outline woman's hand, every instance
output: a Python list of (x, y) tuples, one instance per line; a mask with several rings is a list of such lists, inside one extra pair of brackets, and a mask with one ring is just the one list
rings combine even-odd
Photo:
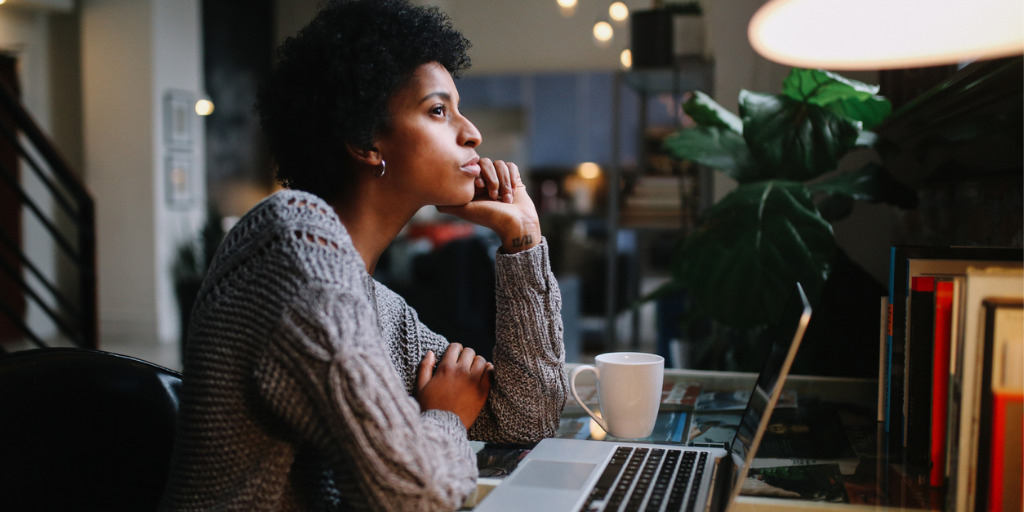
[(502, 241), (502, 250), (506, 253), (514, 253), (528, 249), (540, 243), (541, 239), (540, 226), (535, 206), (528, 194), (521, 178), (518, 167), (513, 163), (482, 158), (480, 162), (481, 174), (476, 180), (477, 192), (473, 200), (466, 205), (437, 207), (440, 212), (454, 215), (474, 223), (491, 229), (497, 233)]
[(417, 380), (417, 391), (416, 398), (422, 410), (439, 409), (453, 412), (460, 418), (467, 430), (472, 426), (489, 396), (493, 371), (493, 365), (485, 360), (482, 356), (476, 355), (474, 350), (457, 343), (451, 343), (435, 370), (436, 355), (430, 350), (420, 363)]

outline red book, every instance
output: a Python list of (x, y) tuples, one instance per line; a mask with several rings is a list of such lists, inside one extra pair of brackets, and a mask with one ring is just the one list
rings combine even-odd
[(954, 285), (952, 281), (938, 280), (936, 284), (935, 292), (934, 331), (932, 383), (931, 429), (930, 436), (930, 484), (935, 487), (944, 485), (946, 476), (946, 457), (947, 413), (949, 390), (952, 306)]
[(1024, 408), (1024, 393), (1011, 391), (1005, 392), (995, 391), (993, 399), (992, 457), (990, 462), (989, 485), (989, 510), (995, 511), (1008, 510), (1020, 510), (1022, 505), (1019, 485), (1022, 474), (1022, 456), (1023, 452), (1021, 444), (1022, 434), (1021, 419)]

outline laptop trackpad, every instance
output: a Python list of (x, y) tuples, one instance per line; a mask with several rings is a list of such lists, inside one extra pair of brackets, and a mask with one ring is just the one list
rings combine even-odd
[(516, 474), (511, 476), (507, 484), (511, 485), (537, 487), (572, 490), (581, 489), (595, 468), (595, 464), (567, 462), (561, 462), (542, 460), (527, 460)]

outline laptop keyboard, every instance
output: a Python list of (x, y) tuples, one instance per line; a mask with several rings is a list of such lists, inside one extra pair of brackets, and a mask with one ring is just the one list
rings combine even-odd
[(699, 488), (708, 460), (708, 453), (667, 448), (661, 449), (623, 447), (617, 448), (580, 512), (630, 512), (668, 510), (695, 511)]

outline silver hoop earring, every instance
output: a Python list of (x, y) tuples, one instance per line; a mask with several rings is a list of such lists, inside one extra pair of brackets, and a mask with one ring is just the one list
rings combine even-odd
[(386, 171), (386, 164), (383, 158), (380, 167), (380, 171), (378, 175), (377, 176), (378, 178), (383, 177)]

